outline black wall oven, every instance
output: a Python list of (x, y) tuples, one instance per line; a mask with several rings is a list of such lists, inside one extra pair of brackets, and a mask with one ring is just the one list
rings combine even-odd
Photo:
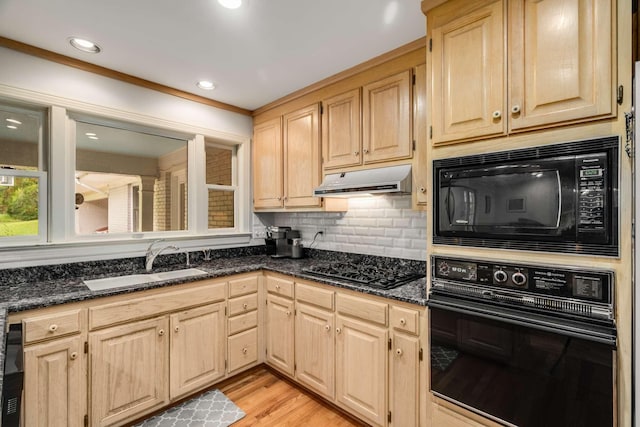
[(433, 256), (432, 261), (432, 278), (429, 296), (430, 334), (430, 389), (435, 395), (504, 424), (525, 427), (602, 427), (615, 425), (615, 378), (616, 332), (613, 314), (613, 273), (604, 271), (578, 270), (554, 267), (513, 264)]
[(615, 136), (575, 142), (463, 157), (434, 160), (434, 243), (469, 246), (619, 256), (618, 237), (618, 156), (619, 138)]

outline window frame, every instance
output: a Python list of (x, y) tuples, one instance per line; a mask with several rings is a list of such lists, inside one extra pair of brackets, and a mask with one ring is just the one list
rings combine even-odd
[(34, 171), (15, 169), (0, 169), (0, 175), (5, 176), (11, 176), (15, 178), (38, 178), (38, 235), (32, 235), (4, 237), (0, 238), (0, 244), (4, 246), (13, 244), (18, 245), (37, 244), (46, 243), (48, 236), (48, 186), (47, 173), (42, 171)]
[[(226, 233), (238, 231), (239, 211), (238, 205), (239, 197), (238, 178), (237, 174), (238, 170), (238, 157), (237, 155), (238, 149), (237, 145), (228, 145), (213, 141), (205, 141), (204, 148), (204, 174), (202, 178), (204, 186), (204, 191), (205, 197), (202, 199), (208, 202), (204, 204), (205, 214), (207, 217), (206, 228), (208, 232), (213, 234), (218, 233)], [(220, 191), (233, 191), (234, 209), (233, 220), (234, 226), (223, 228), (210, 228), (208, 224), (209, 204), (208, 205), (209, 190)], [(206, 169), (206, 151), (207, 147), (231, 150), (231, 185), (207, 184)]]

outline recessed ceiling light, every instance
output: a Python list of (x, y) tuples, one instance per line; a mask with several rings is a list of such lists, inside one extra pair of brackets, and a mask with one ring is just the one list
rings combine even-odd
[(197, 83), (197, 86), (202, 89), (207, 90), (211, 90), (215, 89), (215, 87), (214, 83), (210, 81), (202, 80)]
[(85, 133), (85, 135), (90, 137), (91, 136), (96, 136), (96, 134), (94, 133), (89, 132)]
[(218, 0), (219, 3), (224, 7), (231, 9), (236, 9), (240, 7), (242, 3), (242, 0)]
[(102, 49), (96, 44), (88, 40), (76, 37), (72, 37), (68, 39), (70, 44), (75, 48), (82, 51), (90, 53), (99, 53)]
[(11, 129), (15, 129), (13, 130), (17, 129), (17, 126), (13, 125), (7, 125), (7, 128)]
[(93, 140), (97, 140), (100, 139), (96, 136), (88, 136), (88, 138)]
[(15, 119), (7, 118), (6, 120), (7, 122), (19, 125), (23, 123), (21, 122), (20, 121)]

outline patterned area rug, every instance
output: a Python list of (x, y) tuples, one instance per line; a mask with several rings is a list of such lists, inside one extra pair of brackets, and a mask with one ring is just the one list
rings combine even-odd
[(137, 427), (226, 427), (243, 418), (246, 414), (239, 408), (220, 391), (216, 389), (203, 394), (179, 405), (171, 408), (164, 412), (154, 416), (135, 426)]
[(458, 351), (454, 349), (450, 349), (442, 346), (436, 345), (432, 345), (430, 355), (432, 368), (435, 368), (441, 371), (445, 371), (455, 360), (459, 355)]

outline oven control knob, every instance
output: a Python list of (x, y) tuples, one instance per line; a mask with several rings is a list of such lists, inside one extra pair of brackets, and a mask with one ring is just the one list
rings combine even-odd
[(527, 280), (527, 278), (523, 273), (519, 272), (515, 272), (512, 276), (512, 280), (514, 284), (518, 286), (522, 286), (526, 284)]
[(508, 277), (507, 273), (502, 270), (498, 270), (494, 272), (493, 276), (496, 283), (503, 283), (507, 281), (508, 279)]

